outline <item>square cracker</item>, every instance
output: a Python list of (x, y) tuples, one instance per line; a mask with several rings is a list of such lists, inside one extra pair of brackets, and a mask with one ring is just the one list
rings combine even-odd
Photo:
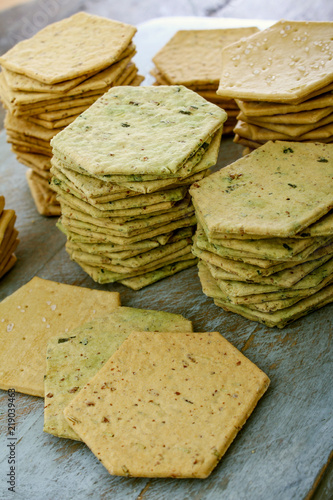
[(111, 474), (138, 477), (207, 477), (223, 455), (269, 385), (269, 378), (217, 332), (210, 333), (176, 332), (167, 333), (133, 332), (99, 371), (63, 411), (69, 424), (94, 453)]
[(332, 32), (333, 22), (310, 22), (281, 20), (272, 26), (242, 41), (234, 43), (223, 49), (222, 54), (222, 73), (217, 93), (222, 96), (248, 100), (256, 100), (284, 102), (297, 102), (305, 98), (309, 94), (332, 83), (333, 79), (333, 66), (332, 51), (333, 47)]
[(43, 380), (46, 366), (45, 357), (47, 342), (51, 337), (70, 330), (79, 325), (96, 317), (107, 314), (120, 305), (119, 293), (94, 290), (55, 282), (34, 277), (34, 278), (0, 303), (0, 388), (5, 390), (12, 388), (19, 392), (44, 397), (44, 384)]
[(130, 43), (137, 29), (127, 24), (88, 14), (84, 12), (80, 12), (72, 16), (52, 24), (43, 29), (31, 38), (20, 42), (0, 58), (0, 64), (9, 69), (45, 83), (51, 84), (68, 80), (82, 75), (99, 71), (115, 62)]
[(73, 398), (89, 380), (93, 377), (127, 337), (133, 331), (192, 331), (192, 323), (180, 315), (161, 311), (137, 309), (126, 307), (119, 307), (108, 315), (89, 322), (71, 331), (64, 336), (52, 338), (48, 344), (46, 356), (45, 398), (44, 421), (44, 431), (61, 437), (81, 440), (68, 424), (63, 415), (63, 411)]
[[(220, 233), (262, 235), (269, 237), (291, 237), (327, 213), (333, 205), (332, 176), (333, 170), (333, 146), (319, 143), (276, 142), (267, 143), (253, 152), (221, 170), (192, 185), (190, 191), (198, 216), (208, 237), (215, 238)], [(216, 200), (212, 208), (211, 199)]]

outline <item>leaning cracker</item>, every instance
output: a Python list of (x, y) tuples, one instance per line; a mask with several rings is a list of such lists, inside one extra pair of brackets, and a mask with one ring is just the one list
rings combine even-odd
[(65, 336), (52, 338), (48, 344), (46, 356), (45, 398), (44, 419), (44, 431), (60, 437), (81, 440), (67, 423), (63, 415), (63, 411), (73, 398), (81, 389), (99, 370), (128, 336), (133, 331), (188, 331), (192, 331), (192, 323), (180, 315), (161, 311), (137, 309), (126, 307), (119, 307), (108, 315), (89, 322), (68, 332)]
[[(333, 46), (331, 22), (310, 22), (281, 20), (272, 26), (244, 40), (224, 48), (222, 52), (222, 73), (217, 93), (222, 96), (248, 100), (258, 100), (284, 102), (298, 102), (305, 98), (312, 92), (319, 90), (332, 83), (333, 79), (333, 63), (331, 55)], [(318, 55), (321, 59), (318, 65)]]

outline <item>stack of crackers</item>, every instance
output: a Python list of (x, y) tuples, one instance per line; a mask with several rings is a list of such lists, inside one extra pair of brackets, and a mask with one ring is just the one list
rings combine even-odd
[(137, 69), (132, 60), (136, 48), (132, 41), (136, 27), (80, 12), (71, 17), (46, 27), (30, 39), (20, 42), (0, 58), (2, 69), (0, 76), (0, 91), (1, 99), (8, 112), (5, 121), (8, 139), (19, 161), (30, 168), (27, 176), (30, 189), (38, 210), (43, 215), (60, 215), (60, 208), (53, 191), (49, 188), (51, 151), (50, 140), (111, 87), (117, 85), (139, 85), (144, 78), (137, 75)]
[(236, 124), (236, 119), (239, 109), (234, 99), (221, 97), (216, 94), (219, 84), (222, 68), (221, 52), (223, 48), (232, 43), (239, 41), (259, 31), (254, 27), (247, 28), (192, 30), (184, 30), (178, 31), (162, 49), (154, 56), (153, 60), (155, 67), (150, 71), (155, 80), (154, 85), (183, 85), (197, 92), (207, 100), (214, 103), (224, 109), (228, 113), (228, 118), (224, 126), (223, 134), (230, 134)]
[(200, 224), (194, 241), (193, 254), (200, 258), (199, 275), (204, 293), (214, 299), (215, 304), (226, 310), (235, 312), (249, 319), (258, 321), (268, 326), (281, 328), (303, 315), (333, 301), (333, 145), (277, 141), (267, 143), (236, 162), (193, 185), (190, 190)]
[(332, 56), (333, 46), (332, 36), (333, 22), (299, 22), (282, 20), (265, 30), (253, 35), (246, 40), (231, 45), (222, 51), (222, 74), (217, 94), (223, 98), (235, 98), (241, 110), (238, 116), (238, 121), (234, 131), (236, 135), (234, 140), (252, 150), (271, 140), (276, 140), (330, 143), (333, 137), (333, 60)]
[(105, 283), (118, 281), (134, 289), (138, 289), (195, 264), (196, 260), (191, 252), (192, 236), (196, 220), (188, 189), (192, 183), (203, 178), (210, 167), (216, 163), (226, 114), (223, 110), (182, 86), (162, 86), (158, 87), (119, 87), (111, 89), (70, 125), (52, 140), (53, 152), (51, 186), (58, 194), (62, 215), (58, 225), (68, 237), (66, 248), (71, 258), (75, 261), (97, 282)]
[(18, 232), (14, 226), (16, 219), (15, 211), (10, 209), (4, 209), (5, 205), (5, 200), (4, 196), (0, 196), (0, 279), (13, 267), (17, 260), (17, 259), (14, 253), (19, 243)]

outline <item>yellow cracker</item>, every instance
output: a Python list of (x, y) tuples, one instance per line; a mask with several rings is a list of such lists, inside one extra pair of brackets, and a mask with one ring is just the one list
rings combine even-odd
[[(50, 216), (57, 216), (61, 215), (60, 205), (53, 197), (53, 193), (51, 190), (47, 191), (45, 190), (45, 186), (43, 187), (40, 182), (36, 182), (36, 174), (34, 174), (33, 170), (27, 170), (26, 176), (30, 191), (38, 211), (41, 215)], [(38, 175), (37, 179), (40, 179)]]
[(310, 22), (281, 20), (269, 28), (253, 35), (248, 39), (230, 45), (222, 50), (222, 73), (217, 93), (225, 97), (231, 97), (248, 100), (258, 100), (284, 102), (295, 102), (306, 99), (311, 92), (318, 91), (333, 82), (333, 65), (331, 54), (333, 43), (331, 38), (332, 28), (332, 22)]
[[(24, 74), (45, 83), (51, 84), (67, 80), (93, 71), (97, 71), (106, 67), (115, 62), (131, 41), (136, 31), (134, 27), (126, 24), (79, 12), (71, 17), (50, 25), (40, 31), (30, 39), (20, 42), (0, 58), (0, 64), (13, 71)], [(61, 45), (58, 41), (61, 36)]]
[(114, 292), (105, 292), (67, 285), (46, 280), (36, 277), (0, 303), (0, 335), (3, 348), (0, 352), (0, 385), (2, 389), (14, 388), (16, 391), (43, 397), (44, 391), (45, 358), (47, 341), (54, 336), (70, 330), (77, 326), (96, 317), (107, 314), (120, 305), (119, 294)]
[[(131, 476), (168, 477), (207, 477), (223, 455), (269, 385), (269, 378), (218, 333), (165, 333), (135, 332), (130, 335), (104, 366), (71, 402), (64, 411), (65, 419), (101, 461), (111, 474)], [(118, 376), (114, 376), (113, 366), (119, 370)], [(184, 375), (184, 366), (188, 367)], [(218, 432), (223, 427), (224, 433)]]
[(133, 331), (192, 331), (192, 323), (179, 315), (165, 312), (130, 308), (126, 307), (119, 307), (108, 315), (88, 322), (60, 337), (54, 337), (48, 342), (46, 367), (45, 388), (44, 431), (62, 437), (80, 440), (78, 436), (67, 423), (62, 412), (80, 390), (99, 370), (129, 335)]

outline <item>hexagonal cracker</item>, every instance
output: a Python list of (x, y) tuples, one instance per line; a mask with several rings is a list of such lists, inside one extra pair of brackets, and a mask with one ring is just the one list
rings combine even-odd
[(65, 418), (111, 474), (126, 476), (159, 477), (207, 477), (224, 454), (269, 385), (269, 378), (258, 368), (218, 333), (163, 333), (133, 332), (118, 350), (72, 401), (64, 411)]
[(333, 65), (332, 52), (333, 48), (332, 31), (333, 22), (313, 22), (281, 20), (269, 28), (251, 36), (246, 40), (230, 45), (222, 50), (222, 73), (217, 94), (225, 97), (249, 100), (258, 100), (288, 102), (296, 103), (308, 98), (311, 92), (318, 91), (333, 82)]
[[(291, 237), (318, 220), (330, 211), (333, 205), (332, 177), (333, 173), (333, 145), (318, 143), (305, 143), (276, 141), (267, 143), (253, 152), (206, 178), (192, 185), (190, 191), (197, 216), (208, 238), (237, 237), (254, 238), (262, 236), (271, 237)], [(210, 202), (214, 198), (214, 207)]]

